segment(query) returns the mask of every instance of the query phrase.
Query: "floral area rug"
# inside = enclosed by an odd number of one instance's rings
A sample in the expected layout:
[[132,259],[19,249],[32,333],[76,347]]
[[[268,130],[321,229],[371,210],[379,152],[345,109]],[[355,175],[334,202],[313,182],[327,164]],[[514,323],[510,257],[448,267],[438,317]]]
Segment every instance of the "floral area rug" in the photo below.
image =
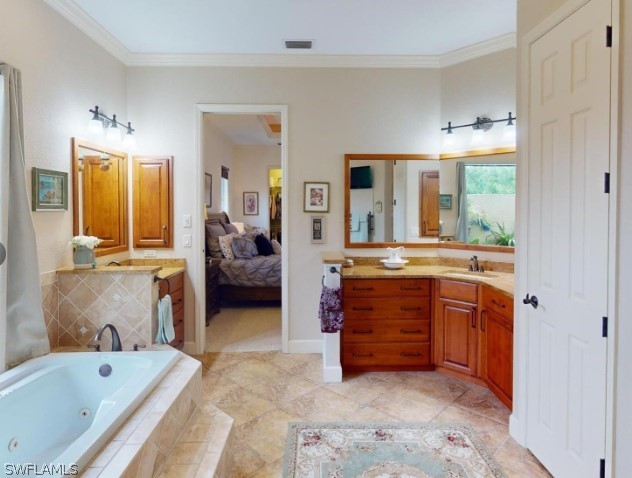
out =
[[505,474],[470,426],[464,425],[348,422],[350,423],[289,423],[283,478],[481,478],[485,477],[506,478]]

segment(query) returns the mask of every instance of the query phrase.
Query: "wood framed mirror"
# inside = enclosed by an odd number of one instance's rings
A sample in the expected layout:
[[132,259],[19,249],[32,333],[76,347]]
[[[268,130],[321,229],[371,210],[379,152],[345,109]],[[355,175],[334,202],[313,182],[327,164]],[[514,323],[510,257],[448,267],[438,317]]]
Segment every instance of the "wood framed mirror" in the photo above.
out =
[[72,137],[72,159],[71,164],[73,192],[73,235],[92,235],[103,240],[95,250],[95,256],[102,256],[129,250],[127,204],[127,180],[128,158],[126,153]]
[[[398,245],[414,248],[446,248],[514,253],[513,236],[515,224],[515,148],[500,148],[442,155],[418,154],[345,154],[345,248],[381,248]],[[459,194],[456,170],[457,163],[463,163],[470,178],[468,185],[469,194]],[[465,226],[461,225],[461,231],[467,230],[467,234],[455,232],[459,213]]]

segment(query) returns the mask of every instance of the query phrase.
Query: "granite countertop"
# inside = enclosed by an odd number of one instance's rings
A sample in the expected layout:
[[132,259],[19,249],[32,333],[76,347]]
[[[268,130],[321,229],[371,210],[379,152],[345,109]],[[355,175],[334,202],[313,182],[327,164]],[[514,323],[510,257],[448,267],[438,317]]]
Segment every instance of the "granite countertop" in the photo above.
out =
[[156,275],[160,277],[162,279],[168,279],[176,275],[185,271],[185,267],[183,266],[170,266],[168,267],[164,267],[157,272]]
[[186,270],[186,263],[185,259],[127,259],[120,261],[120,265],[100,265],[93,269],[83,269],[65,268],[57,270],[57,273],[68,274],[82,273],[93,274],[97,273],[122,274],[136,274],[140,273],[155,274],[163,279],[167,279]]
[[509,272],[502,272],[493,270],[479,275],[475,273],[468,274],[467,269],[461,269],[453,266],[439,265],[408,265],[401,269],[391,270],[382,265],[357,265],[349,268],[343,268],[342,273],[343,277],[349,279],[370,279],[393,278],[406,278],[410,279],[419,278],[427,278],[448,279],[487,285],[492,287],[512,297],[514,294],[514,274]]
[[162,267],[158,265],[133,266],[123,265],[119,266],[113,265],[111,266],[98,266],[92,269],[85,269],[63,268],[56,271],[57,273],[64,274],[87,273],[87,274],[104,273],[131,274],[134,273],[149,273],[156,272],[162,269]]

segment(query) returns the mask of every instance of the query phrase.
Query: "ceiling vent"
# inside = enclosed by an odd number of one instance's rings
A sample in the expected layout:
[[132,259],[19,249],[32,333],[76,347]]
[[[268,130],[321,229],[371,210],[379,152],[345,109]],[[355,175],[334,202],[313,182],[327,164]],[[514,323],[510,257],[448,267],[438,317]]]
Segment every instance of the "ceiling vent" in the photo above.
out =
[[312,47],[312,41],[310,40],[285,40],[285,45],[287,49],[311,49]]

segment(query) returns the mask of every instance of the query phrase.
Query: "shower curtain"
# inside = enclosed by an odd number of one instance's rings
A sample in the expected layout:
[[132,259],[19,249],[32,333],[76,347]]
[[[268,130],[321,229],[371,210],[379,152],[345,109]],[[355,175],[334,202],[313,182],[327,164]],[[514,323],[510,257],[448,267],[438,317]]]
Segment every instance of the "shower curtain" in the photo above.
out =
[[0,267],[0,372],[17,365],[27,360],[51,352],[42,309],[42,304],[35,236],[26,188],[21,86],[21,76],[19,71],[5,64],[0,63],[0,155],[0,241],[6,247],[7,253],[6,261]]
[[455,240],[460,242],[469,243],[469,230],[467,208],[466,181],[465,168],[465,162],[457,162],[456,166],[457,186],[457,220],[455,236]]

